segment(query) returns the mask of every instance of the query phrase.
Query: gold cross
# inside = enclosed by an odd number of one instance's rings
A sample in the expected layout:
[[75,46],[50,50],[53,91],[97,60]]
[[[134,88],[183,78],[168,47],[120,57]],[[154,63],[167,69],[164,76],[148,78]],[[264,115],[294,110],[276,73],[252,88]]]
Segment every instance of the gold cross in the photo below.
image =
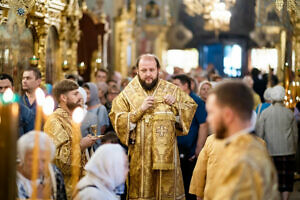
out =
[[159,126],[156,130],[156,133],[158,133],[160,137],[164,137],[164,136],[167,132],[167,127],[163,126]]

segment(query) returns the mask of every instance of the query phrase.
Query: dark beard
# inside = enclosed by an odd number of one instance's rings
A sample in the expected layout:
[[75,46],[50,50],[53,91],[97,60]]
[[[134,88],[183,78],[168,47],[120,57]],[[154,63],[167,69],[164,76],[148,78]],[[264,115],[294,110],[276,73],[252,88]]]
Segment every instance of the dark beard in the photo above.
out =
[[222,120],[221,123],[220,122],[219,127],[217,127],[215,131],[216,133],[216,138],[219,139],[224,139],[226,136],[227,128]]
[[139,74],[138,77],[138,78],[141,85],[143,89],[147,90],[148,91],[152,90],[157,84],[158,82],[158,76],[155,78],[157,79],[155,79],[149,84],[148,84],[140,78]]
[[68,101],[67,101],[66,105],[69,110],[72,111],[76,108],[78,107],[82,107],[81,106],[80,102],[75,103]]

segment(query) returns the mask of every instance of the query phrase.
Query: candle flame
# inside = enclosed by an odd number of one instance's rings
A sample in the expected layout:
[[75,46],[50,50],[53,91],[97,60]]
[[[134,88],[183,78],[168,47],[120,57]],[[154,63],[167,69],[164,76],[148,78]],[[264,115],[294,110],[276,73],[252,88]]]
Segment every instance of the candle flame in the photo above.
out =
[[6,89],[3,95],[3,100],[6,102],[11,102],[13,100],[14,94],[11,88],[7,88],[9,89]]
[[72,118],[75,123],[81,123],[84,117],[84,112],[82,108],[80,107],[76,107],[78,108],[75,108],[74,112],[73,110]]
[[41,88],[37,88],[35,92],[36,100],[38,105],[41,106],[44,104],[45,100],[45,94]]
[[45,99],[43,106],[43,110],[44,114],[48,116],[49,115],[53,113],[54,107],[54,101],[52,97],[51,96],[47,96]]

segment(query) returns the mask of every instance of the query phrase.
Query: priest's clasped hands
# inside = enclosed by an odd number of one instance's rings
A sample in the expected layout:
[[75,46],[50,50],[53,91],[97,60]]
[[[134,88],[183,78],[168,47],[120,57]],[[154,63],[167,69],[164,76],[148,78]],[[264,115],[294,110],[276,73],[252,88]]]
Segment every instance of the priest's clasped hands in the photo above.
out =
[[[148,110],[149,108],[153,107],[153,106],[155,102],[155,100],[154,96],[150,96],[146,97],[141,107],[141,110],[144,111]],[[175,103],[176,99],[173,95],[167,94],[164,98],[164,102],[169,105],[171,106],[172,105]]]

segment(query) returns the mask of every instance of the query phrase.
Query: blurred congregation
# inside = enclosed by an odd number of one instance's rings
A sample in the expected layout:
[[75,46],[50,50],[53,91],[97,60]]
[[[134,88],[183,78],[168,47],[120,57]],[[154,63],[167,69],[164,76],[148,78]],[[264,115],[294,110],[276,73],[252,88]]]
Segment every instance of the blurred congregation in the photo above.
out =
[[[95,74],[95,82],[84,82],[81,76],[73,74],[67,74],[64,79],[52,85],[48,84],[42,84],[40,71],[34,67],[26,68],[22,75],[21,86],[24,93],[20,98],[19,107],[20,113],[19,118],[17,152],[17,191],[19,199],[32,198],[34,186],[36,198],[49,199],[100,199],[101,194],[106,199],[123,198],[130,197],[130,190],[124,185],[129,169],[127,153],[129,144],[135,144],[123,140],[122,130],[116,133],[115,128],[119,129],[118,124],[113,122],[113,117],[109,119],[109,113],[113,114],[112,105],[113,101],[137,77],[141,84],[148,79],[138,76],[140,68],[138,64],[132,68],[130,75],[123,78],[116,72],[110,77],[106,69],[99,69]],[[164,80],[175,85],[194,100],[198,106],[195,112],[190,111],[192,121],[187,136],[177,136],[178,152],[183,181],[182,189],[184,189],[186,199],[203,198],[213,185],[211,183],[216,172],[224,167],[217,156],[222,156],[222,139],[217,139],[207,120],[206,102],[211,90],[229,81],[231,79],[221,77],[213,67],[205,70],[200,66],[185,74],[181,67],[176,67],[173,74],[169,74],[160,70],[154,80]],[[293,191],[294,175],[299,174],[299,150],[298,146],[299,102],[293,110],[284,107],[285,91],[275,74],[263,74],[257,69],[253,69],[250,74],[240,79],[241,83],[248,87],[253,99],[251,122],[248,132],[261,138],[276,169],[278,180],[274,178],[273,186],[281,192],[283,199],[288,199],[289,193]],[[36,129],[38,106],[36,92],[37,88],[41,88],[45,96],[53,96],[55,103],[54,112],[43,119]],[[83,118],[80,124],[80,141],[74,147],[76,130],[72,124],[72,113],[76,107],[82,107]],[[14,90],[14,82],[10,75],[1,72],[0,77],[1,94],[4,96],[6,92]],[[74,166],[72,154],[76,151],[76,147],[81,149],[77,151],[80,155],[78,165],[78,183],[75,189],[72,185],[74,176],[72,169]],[[36,180],[32,180],[32,175],[34,163],[34,150],[38,144],[38,167]],[[100,187],[99,194],[89,191],[89,187]],[[157,58],[153,55],[146,54],[140,57],[143,57]],[[249,192],[253,192],[259,188],[249,188]],[[237,98],[246,98],[238,93]],[[39,142],[35,141],[37,134]],[[102,194],[101,187],[105,188]],[[244,190],[234,192],[247,192]],[[157,87],[157,82],[153,87]],[[36,182],[35,186],[31,182]]]

